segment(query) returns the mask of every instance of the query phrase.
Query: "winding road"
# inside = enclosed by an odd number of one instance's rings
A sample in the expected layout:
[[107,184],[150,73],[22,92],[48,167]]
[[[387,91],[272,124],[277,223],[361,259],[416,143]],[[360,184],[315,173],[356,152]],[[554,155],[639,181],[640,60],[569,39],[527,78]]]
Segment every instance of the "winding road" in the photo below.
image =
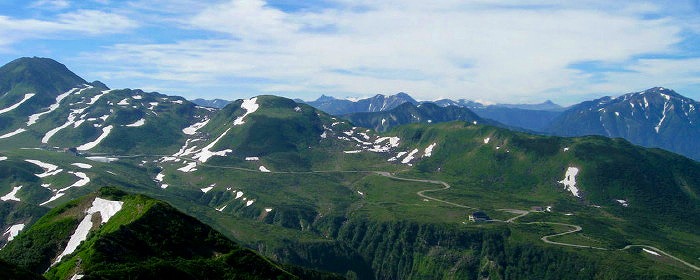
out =
[[[446,201],[428,195],[425,193],[442,191],[452,188],[449,184],[443,181],[435,180],[417,179],[398,177],[391,172],[381,171],[353,170],[346,171],[340,170],[299,171],[274,171],[264,172],[259,170],[232,166],[220,166],[203,163],[190,158],[182,157],[176,157],[184,160],[195,161],[200,166],[215,168],[231,169],[250,172],[276,174],[310,174],[333,173],[371,173],[386,177],[395,180],[443,185],[443,188],[421,190],[415,193],[422,198],[462,208],[476,210],[479,208]],[[687,266],[697,271],[700,271],[700,267],[694,265],[652,246],[646,245],[628,245],[620,249],[614,249],[552,241],[548,239],[582,231],[582,227],[578,225],[555,222],[526,222],[525,224],[544,224],[565,226],[573,228],[571,230],[541,237],[542,241],[549,244],[579,248],[612,251],[612,250],[621,251],[636,247],[646,248],[655,252],[662,254]],[[497,209],[495,210],[518,214],[518,215],[504,221],[500,220],[490,220],[494,222],[516,223],[516,220],[529,214],[531,211],[516,209]],[[131,155],[129,156],[109,156],[120,158],[149,157],[153,157],[172,156],[170,155]]]

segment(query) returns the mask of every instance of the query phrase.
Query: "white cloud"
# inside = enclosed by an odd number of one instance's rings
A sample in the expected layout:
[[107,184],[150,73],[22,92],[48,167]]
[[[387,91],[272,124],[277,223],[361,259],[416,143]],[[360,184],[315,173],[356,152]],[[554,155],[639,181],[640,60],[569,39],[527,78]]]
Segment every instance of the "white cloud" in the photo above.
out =
[[71,6],[70,2],[66,0],[41,0],[33,2],[30,6],[30,7],[35,8],[50,9],[57,10],[65,9]]
[[[113,63],[131,62],[109,74],[194,83],[225,83],[231,79],[266,79],[255,88],[260,92],[294,91],[300,93],[352,93],[360,95],[406,91],[420,99],[432,99],[436,96],[509,101],[538,101],[541,94],[568,93],[631,87],[633,73],[606,73],[608,82],[592,83],[589,73],[570,68],[571,64],[592,61],[610,63],[634,69],[650,62],[636,58],[649,54],[673,54],[685,27],[671,18],[645,19],[644,15],[662,9],[655,4],[600,1],[585,1],[574,3],[555,1],[502,1],[495,5],[493,1],[400,1],[337,1],[338,8],[307,10],[292,13],[277,9],[260,0],[227,1],[202,8],[190,16],[177,20],[188,29],[209,31],[218,34],[215,40],[181,40],[174,43],[138,44],[118,44],[96,55]],[[692,60],[673,62],[687,69],[693,68]],[[677,76],[667,73],[668,78],[680,81],[692,76]],[[650,73],[643,77],[654,80],[654,76]]]
[[0,46],[6,46],[25,39],[42,38],[51,38],[71,33],[71,36],[94,35],[121,33],[136,28],[138,25],[135,21],[120,15],[96,10],[79,10],[71,12],[59,14],[52,20],[26,19],[20,19],[4,16],[0,16],[0,37],[4,38],[0,42]]

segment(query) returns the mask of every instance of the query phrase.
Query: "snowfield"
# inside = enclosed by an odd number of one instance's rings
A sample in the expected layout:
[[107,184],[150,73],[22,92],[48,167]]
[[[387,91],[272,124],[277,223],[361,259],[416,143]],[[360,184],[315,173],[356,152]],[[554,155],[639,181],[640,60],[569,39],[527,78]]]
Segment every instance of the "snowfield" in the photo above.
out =
[[18,187],[14,187],[12,191],[11,191],[7,194],[1,197],[0,196],[0,200],[5,201],[11,200],[16,201],[22,201],[16,196],[17,192],[24,186],[16,186]]
[[564,184],[565,185],[565,189],[569,191],[576,197],[580,197],[579,190],[576,186],[576,175],[578,174],[579,170],[578,168],[574,167],[568,167],[568,168],[565,174],[565,178],[563,180],[559,181],[560,184]]
[[259,171],[264,172],[272,172],[264,166],[260,166],[259,169]]
[[65,256],[73,253],[80,243],[86,239],[90,230],[93,226],[92,221],[93,214],[99,213],[101,217],[101,223],[104,224],[122,208],[123,202],[119,201],[113,201],[102,199],[97,196],[93,202],[91,207],[86,211],[86,215],[70,238],[63,252],[58,256],[56,260],[52,265],[52,266],[58,263]]
[[246,100],[245,99],[241,105],[241,108],[246,110],[246,113],[239,117],[235,120],[233,125],[240,125],[244,124],[244,120],[243,119],[248,115],[258,110],[260,106],[256,103],[257,99],[257,97],[256,97]]

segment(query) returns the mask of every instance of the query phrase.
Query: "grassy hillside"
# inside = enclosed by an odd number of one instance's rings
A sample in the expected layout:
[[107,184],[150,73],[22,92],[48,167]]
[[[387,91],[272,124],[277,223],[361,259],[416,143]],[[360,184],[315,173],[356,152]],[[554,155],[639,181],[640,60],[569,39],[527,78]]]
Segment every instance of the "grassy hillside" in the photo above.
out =
[[[54,209],[0,252],[0,257],[21,267],[37,272],[42,272],[51,267],[44,275],[50,279],[66,279],[76,274],[97,278],[119,279],[128,277],[147,278],[175,277],[179,279],[201,279],[205,278],[226,279],[291,279],[295,277],[257,254],[236,244],[211,228],[176,210],[168,204],[139,195],[129,195],[108,187],[95,194],[84,197]],[[81,210],[87,207],[97,197],[124,202],[123,207],[108,222],[98,226],[78,248],[75,252],[65,257],[57,264],[50,266],[60,248],[64,247],[82,214]]]

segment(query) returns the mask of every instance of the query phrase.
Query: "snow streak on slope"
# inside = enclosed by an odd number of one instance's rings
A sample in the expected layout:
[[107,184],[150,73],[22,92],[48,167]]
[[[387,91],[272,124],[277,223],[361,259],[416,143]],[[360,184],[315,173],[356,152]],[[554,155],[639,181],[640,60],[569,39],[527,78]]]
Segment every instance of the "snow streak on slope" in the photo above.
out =
[[20,128],[14,131],[0,136],[0,139],[3,139],[11,137],[26,131],[26,129],[22,128]]
[[231,128],[229,128],[225,131],[217,138],[212,142],[206,146],[200,151],[195,155],[194,154],[193,159],[196,159],[202,162],[206,162],[207,160],[213,156],[224,156],[228,153],[232,152],[232,150],[230,149],[226,149],[221,151],[213,152],[209,150],[214,147],[218,142],[218,141],[226,135]]
[[21,105],[36,94],[32,93],[28,93],[24,95],[23,99],[16,103],[6,108],[2,109],[0,109],[0,114],[3,114],[11,111],[15,109]]
[[56,102],[48,107],[48,110],[43,112],[37,113],[30,116],[27,122],[27,126],[30,126],[34,124],[38,121],[41,116],[48,114],[59,108],[60,104],[61,101],[71,94],[75,93],[77,91],[82,89],[79,88],[74,88],[62,94],[61,94],[56,97]]
[[113,201],[102,199],[98,197],[93,201],[91,208],[87,209],[87,214],[80,223],[68,242],[64,250],[57,258],[53,265],[57,264],[65,256],[74,252],[78,245],[87,238],[89,232],[93,225],[92,222],[92,218],[95,213],[99,213],[101,217],[101,223],[104,224],[122,208],[123,202],[119,201]]
[[41,178],[42,178],[55,175],[61,172],[62,170],[63,169],[58,169],[58,166],[36,160],[26,159],[25,161],[36,165],[44,169],[44,173],[38,174],[34,174],[37,176]]
[[66,123],[47,132],[41,141],[45,144],[59,131],[75,123],[77,117],[84,112],[86,108],[82,108],[80,109],[71,109],[71,112],[70,112]]
[[86,151],[84,150],[89,150],[95,147],[105,138],[109,135],[113,127],[114,126],[110,125],[103,128],[103,132],[98,138],[91,142],[86,143],[77,147],[77,150]]

